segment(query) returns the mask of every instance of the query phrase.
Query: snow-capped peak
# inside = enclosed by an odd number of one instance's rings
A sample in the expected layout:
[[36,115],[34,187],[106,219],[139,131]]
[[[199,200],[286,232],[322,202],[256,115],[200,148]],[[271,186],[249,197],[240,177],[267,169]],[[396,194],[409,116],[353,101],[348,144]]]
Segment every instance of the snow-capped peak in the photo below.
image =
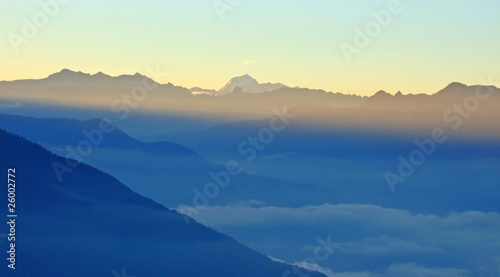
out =
[[248,74],[237,77],[232,78],[226,85],[217,92],[218,95],[223,95],[228,93],[232,93],[238,86],[242,91],[246,93],[259,93],[272,91],[286,86],[280,83],[274,84],[269,83],[263,84],[259,84],[259,82]]

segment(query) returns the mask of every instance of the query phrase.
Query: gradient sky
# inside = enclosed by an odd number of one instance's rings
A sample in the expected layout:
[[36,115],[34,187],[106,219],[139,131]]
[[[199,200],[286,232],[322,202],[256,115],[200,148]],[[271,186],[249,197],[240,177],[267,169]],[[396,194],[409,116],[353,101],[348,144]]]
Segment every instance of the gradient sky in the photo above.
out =
[[[147,74],[147,68],[159,67],[169,72],[168,81],[187,87],[197,86],[219,89],[232,77],[248,73],[261,82],[281,82],[288,85],[322,89],[337,92],[371,95],[382,88],[393,94],[399,90],[405,93],[433,93],[454,81],[478,85],[481,76],[500,76],[500,2],[482,0],[400,1],[403,11],[393,16],[390,24],[381,31],[361,53],[353,55],[349,64],[340,49],[341,42],[353,44],[356,27],[362,28],[373,19],[371,12],[385,9],[390,1],[300,0],[287,1],[243,0],[220,19],[212,3],[239,2],[234,0],[106,1],[89,0],[83,1],[70,0],[25,44],[19,45],[19,52],[15,53],[10,41],[11,34],[22,36],[23,18],[33,21],[33,16],[43,11],[37,0],[5,1],[0,2],[1,33],[0,48],[0,80],[8,80],[45,77],[64,68],[91,73],[100,71],[112,75],[136,73]],[[43,4],[51,0],[40,0]]]

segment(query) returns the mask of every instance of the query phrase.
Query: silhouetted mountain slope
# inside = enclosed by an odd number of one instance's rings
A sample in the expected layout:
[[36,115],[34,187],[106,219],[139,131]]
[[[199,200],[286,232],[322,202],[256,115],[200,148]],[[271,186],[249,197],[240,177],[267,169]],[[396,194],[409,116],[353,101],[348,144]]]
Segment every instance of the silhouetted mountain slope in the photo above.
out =
[[[399,110],[403,115],[405,111],[410,112],[414,110],[425,112],[431,112],[436,109],[442,109],[454,104],[463,104],[467,101],[472,101],[469,97],[474,97],[478,102],[483,103],[494,102],[499,101],[500,95],[500,89],[493,86],[483,86],[479,85],[469,86],[460,83],[454,82],[434,94],[411,94],[403,95],[400,91],[394,96],[384,91],[380,91],[368,98],[363,104],[362,109],[377,109],[382,113],[391,113],[391,111]],[[471,103],[466,103],[470,105]]]
[[[187,205],[220,205],[233,204],[243,201],[259,201],[270,205],[294,207],[312,204],[337,203],[341,201],[341,197],[333,191],[322,186],[305,182],[299,183],[280,180],[279,178],[266,178],[250,175],[244,172],[231,176],[226,187],[213,199],[201,196],[195,190],[203,192],[207,183],[215,181],[210,174],[223,174],[227,171],[226,166],[213,163],[203,159],[189,149],[176,144],[166,142],[150,143],[145,143],[135,140],[116,128],[110,133],[102,135],[102,144],[94,145],[88,155],[82,155],[78,148],[79,143],[91,141],[84,133],[99,129],[100,120],[79,121],[64,119],[43,119],[4,115],[0,115],[0,126],[8,131],[25,137],[42,145],[53,152],[64,157],[75,157],[73,153],[77,153],[83,161],[113,175],[135,191],[143,195],[169,207],[176,207],[182,204]],[[218,177],[219,182],[226,182],[226,177]],[[232,154],[235,158],[241,155],[235,150]],[[245,164],[241,163],[242,167],[245,171]],[[302,197],[295,197],[298,193]]]
[[[6,172],[8,168],[15,168],[16,192],[16,270],[12,271],[5,266],[0,267],[1,276],[113,276],[112,270],[119,272],[125,267],[127,274],[137,276],[281,276],[292,267],[274,262],[226,236],[209,229],[193,221],[187,225],[183,216],[133,192],[111,176],[84,164],[79,165],[59,184],[50,165],[54,162],[65,163],[64,159],[50,153],[41,147],[24,139],[0,130],[0,168]],[[5,188],[0,194],[3,199],[7,199]],[[323,275],[308,272],[312,277]],[[0,229],[6,233],[5,223]],[[7,244],[2,240],[2,249]]]
[[122,75],[114,77],[100,72],[93,74],[72,71],[67,69],[64,69],[59,72],[52,74],[46,78],[39,80],[25,80],[42,86],[37,89],[50,88],[55,89],[65,93],[76,93],[80,89],[88,93],[95,93],[112,94],[118,92],[124,93],[129,92],[136,87],[144,87],[155,86],[154,93],[165,93],[171,96],[190,96],[191,94],[188,89],[176,86],[170,83],[164,84],[160,84],[148,77],[138,73],[131,75]]
[[[94,147],[135,150],[160,154],[178,155],[185,156],[198,156],[195,152],[190,149],[174,143],[165,142],[145,143],[137,140],[129,136],[106,120],[97,119],[80,121],[71,119],[67,119],[39,118],[5,115],[0,114],[0,126],[12,133],[18,134],[38,143],[54,145],[76,145],[84,140],[92,143]],[[109,129],[109,134],[105,131]]]
[[[95,74],[91,74],[64,69],[59,72],[52,74],[46,78],[38,79],[7,81],[0,81],[0,85],[3,97],[26,98],[33,100],[38,99],[55,99],[51,102],[58,102],[62,99],[67,99],[76,98],[89,100],[98,97],[107,101],[113,97],[128,93],[137,88],[142,88],[148,90],[153,94],[164,94],[173,97],[186,97],[193,96],[188,89],[176,86],[170,83],[164,84],[160,84],[148,77],[137,73],[133,75],[122,75],[115,77],[110,76],[100,72]],[[60,98],[58,101],[55,96]]]

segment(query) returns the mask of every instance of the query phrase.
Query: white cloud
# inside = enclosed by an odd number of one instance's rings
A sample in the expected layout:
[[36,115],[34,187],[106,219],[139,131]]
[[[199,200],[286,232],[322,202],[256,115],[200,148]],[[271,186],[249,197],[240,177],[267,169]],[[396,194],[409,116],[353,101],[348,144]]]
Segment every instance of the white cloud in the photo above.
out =
[[313,264],[305,262],[297,262],[299,263],[295,263],[295,265],[305,269],[322,273],[329,277],[330,277],[334,276],[334,272],[331,270],[327,268],[324,268],[316,264]]
[[250,64],[252,64],[256,62],[255,60],[249,60],[241,62],[241,64],[245,65]]
[[383,277],[383,275],[366,271],[362,272],[344,272],[334,273],[334,274],[329,276],[327,275],[329,277]]
[[468,270],[463,269],[447,268],[436,268],[438,267],[430,268],[420,266],[416,264],[410,263],[412,264],[404,264],[392,265],[388,268],[386,276],[389,277],[418,277],[422,276],[431,277],[465,277],[472,276],[472,272]]
[[366,271],[362,272],[335,272],[328,268],[319,266],[320,265],[304,262],[298,262],[300,263],[295,263],[295,265],[312,271],[316,271],[324,274],[328,277],[383,277],[383,275]]
[[[500,213],[468,212],[451,214],[447,216],[412,214],[407,211],[392,209],[371,205],[342,204],[336,205],[325,204],[320,206],[309,206],[298,208],[276,207],[271,206],[261,207],[243,205],[206,207],[195,216],[196,220],[232,236],[238,240],[260,251],[288,261],[300,261],[310,256],[318,245],[316,237],[326,238],[331,235],[334,243],[330,246],[335,250],[326,261],[320,262],[321,268],[331,268],[335,276],[371,276],[370,271],[378,273],[382,272],[388,276],[398,276],[404,270],[413,270],[416,274],[403,276],[420,276],[419,272],[435,274],[430,276],[469,276],[472,272],[476,275],[480,272],[493,276],[500,271],[500,260],[493,259],[500,251]],[[268,247],[269,238],[273,243],[273,249]],[[351,265],[343,268],[342,260]],[[436,261],[442,262],[441,266],[436,266]],[[489,266],[496,261],[497,265]]]
[[285,261],[271,256],[270,256],[266,256],[273,261],[285,264],[290,264]]

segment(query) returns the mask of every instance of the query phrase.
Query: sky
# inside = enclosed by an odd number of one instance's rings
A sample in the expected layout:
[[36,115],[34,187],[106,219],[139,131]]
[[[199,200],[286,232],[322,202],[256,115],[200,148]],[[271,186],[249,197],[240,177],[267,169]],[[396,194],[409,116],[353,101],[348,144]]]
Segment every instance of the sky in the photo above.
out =
[[[433,93],[455,81],[471,85],[480,83],[490,75],[500,76],[499,1],[445,0],[440,1],[382,0],[367,1],[315,0],[272,1],[258,0],[228,0],[108,1],[42,0],[10,1],[2,0],[0,4],[0,62],[0,80],[31,79],[43,78],[64,68],[90,73],[103,72],[113,76],[138,72],[147,76],[150,68],[159,68],[168,73],[168,82],[190,88],[194,86],[215,89],[223,87],[232,77],[249,74],[261,82],[280,82],[287,85],[321,89],[336,92],[370,95],[381,89],[394,93],[400,90],[404,93]],[[354,39],[365,36],[366,40]]]

